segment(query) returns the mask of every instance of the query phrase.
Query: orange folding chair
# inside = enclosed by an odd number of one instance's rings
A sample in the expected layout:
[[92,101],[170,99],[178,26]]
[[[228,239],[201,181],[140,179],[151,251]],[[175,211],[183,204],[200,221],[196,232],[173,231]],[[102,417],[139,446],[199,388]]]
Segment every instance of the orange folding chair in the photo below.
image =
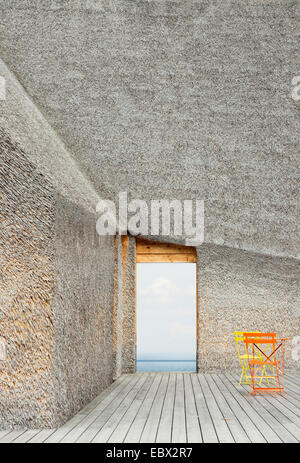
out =
[[[251,377],[250,394],[269,394],[277,395],[277,393],[284,394],[284,363],[285,341],[289,338],[279,338],[278,340],[276,333],[250,333],[244,332],[244,342],[246,346],[248,361]],[[261,383],[257,384],[257,379],[264,377],[264,367],[268,367],[273,370],[273,374],[267,377],[272,380],[268,387],[262,387]]]

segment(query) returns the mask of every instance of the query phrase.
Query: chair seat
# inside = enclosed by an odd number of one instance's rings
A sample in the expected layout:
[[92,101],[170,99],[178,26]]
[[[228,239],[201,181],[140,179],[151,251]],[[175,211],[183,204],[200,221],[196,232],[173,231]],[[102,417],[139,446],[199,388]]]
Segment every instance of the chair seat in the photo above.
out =
[[[253,356],[248,356],[246,353],[245,355],[241,355],[240,358],[243,359],[247,359],[250,358],[248,357],[253,358]],[[261,357],[257,356],[254,356],[254,359],[258,359]]]
[[274,365],[274,366],[278,364],[280,362],[276,361],[270,361],[270,360],[265,362],[262,360],[254,360],[256,359],[249,361],[249,365]]

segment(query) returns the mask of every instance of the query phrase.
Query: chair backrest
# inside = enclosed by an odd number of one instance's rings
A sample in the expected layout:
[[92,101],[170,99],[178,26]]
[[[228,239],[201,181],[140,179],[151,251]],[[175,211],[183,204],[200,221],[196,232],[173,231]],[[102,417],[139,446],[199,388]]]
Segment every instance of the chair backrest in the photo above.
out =
[[[242,355],[246,354],[245,339],[245,333],[247,332],[239,331],[234,331],[234,334],[237,347],[237,350],[239,357]],[[256,332],[259,333],[259,331]]]
[[[250,350],[251,350],[253,358],[255,354],[261,355],[262,351],[267,352],[269,347],[271,347],[271,352],[275,351],[275,347],[277,342],[277,337],[276,333],[270,333],[248,332],[244,332],[244,341],[246,348],[247,352],[250,357]],[[275,353],[272,356],[273,360],[275,357]]]
[[235,339],[237,341],[244,341],[244,333],[243,331],[239,332],[241,331],[234,331]]
[[270,333],[250,332],[245,332],[243,333],[244,337],[244,341],[246,345],[253,344],[273,344],[275,345],[277,341],[276,337],[277,337],[276,333]]

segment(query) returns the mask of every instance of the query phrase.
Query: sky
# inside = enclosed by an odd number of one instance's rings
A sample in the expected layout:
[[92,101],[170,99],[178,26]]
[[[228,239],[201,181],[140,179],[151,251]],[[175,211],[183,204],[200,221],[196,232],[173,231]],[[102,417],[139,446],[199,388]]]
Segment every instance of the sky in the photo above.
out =
[[188,263],[137,263],[137,360],[153,360],[162,359],[167,360],[196,359],[196,264]]

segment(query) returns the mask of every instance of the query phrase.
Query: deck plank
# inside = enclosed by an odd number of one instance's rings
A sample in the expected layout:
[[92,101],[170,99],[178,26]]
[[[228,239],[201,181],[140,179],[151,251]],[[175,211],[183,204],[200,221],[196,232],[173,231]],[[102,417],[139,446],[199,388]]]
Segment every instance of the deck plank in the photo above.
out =
[[249,396],[249,385],[238,386],[238,375],[229,373],[215,374],[179,373],[145,373],[123,375],[105,391],[97,397],[63,426],[57,429],[31,430],[0,430],[0,443],[38,443],[79,442],[139,443],[137,442],[161,443],[232,442],[241,443],[245,442],[292,443],[300,442],[300,388],[298,384],[299,376],[286,375],[285,396]]
[[191,375],[185,374],[183,377],[184,381],[185,395],[185,405],[186,419],[187,441],[189,443],[199,443],[203,442],[201,432],[199,420],[196,406],[194,393],[191,380]]
[[300,392],[292,383],[285,381],[284,387],[286,392],[292,397],[299,402]]
[[[247,413],[246,408],[239,402],[238,398],[239,394],[236,394],[236,390],[232,391],[226,387],[226,385],[222,381],[219,376],[224,376],[220,375],[213,374],[212,376],[219,389],[222,393],[225,399],[230,407],[236,418],[241,424],[245,430],[251,442],[260,443],[264,443],[268,440],[264,438],[262,433],[259,430],[259,426],[255,425],[251,418]],[[267,423],[263,423],[263,429],[266,424]],[[280,440],[277,441],[281,442]]]
[[286,400],[284,400],[284,397],[280,397],[279,395],[275,398],[266,396],[265,398],[276,408],[292,422],[296,424],[299,428],[300,431],[300,418],[295,414],[293,410],[286,406]]
[[18,437],[12,442],[17,443],[26,443],[31,439],[37,435],[40,431],[41,430],[27,430]]
[[276,398],[266,395],[262,397],[258,396],[257,399],[261,401],[263,404],[278,421],[283,424],[288,431],[300,442],[300,420],[298,416],[286,406],[286,401],[284,397],[282,397],[278,394]]
[[119,405],[134,386],[137,381],[136,377],[132,376],[129,380],[124,386],[120,393],[116,394],[107,406],[101,404],[94,410],[90,416],[85,419],[84,427],[82,422],[78,427],[76,431],[75,442],[82,443],[89,443],[101,428],[114,412]]
[[300,394],[295,393],[292,391],[285,385],[285,393],[284,397],[285,399],[289,404],[289,406],[294,408],[294,412],[298,415],[296,416],[300,416],[300,399],[299,401]]
[[0,432],[0,442],[1,440],[1,439],[5,437],[5,436],[12,431],[8,430],[3,430],[1,431]]
[[152,384],[154,379],[153,375],[149,374],[141,388],[134,399],[132,403],[126,412],[121,419],[119,423],[108,440],[109,443],[118,443],[124,441],[128,431],[142,405],[145,398]]
[[285,385],[294,391],[295,393],[300,394],[300,385],[292,379],[286,375],[285,376],[284,381],[285,379]]
[[297,374],[292,375],[288,373],[286,374],[285,375],[286,380],[293,383],[299,387],[300,390],[300,379],[297,375]]
[[148,418],[153,402],[155,399],[162,377],[163,376],[155,374],[152,384],[139,411],[138,412],[134,421],[131,425],[126,436],[124,440],[125,443],[136,443],[140,442],[141,437],[143,430]]
[[134,386],[126,396],[125,398],[106,422],[99,432],[96,435],[91,442],[98,443],[106,443],[109,439],[113,432],[116,428],[123,417],[127,412],[130,407],[147,380],[149,374],[145,374],[139,376],[138,380]]
[[224,419],[224,417],[221,412],[209,387],[203,374],[198,374],[198,379],[204,394],[208,408],[214,424],[218,438],[221,443],[234,443],[234,439],[231,433],[227,423]]
[[[290,424],[285,422],[289,421],[275,408],[265,400],[264,396],[248,396],[248,401],[272,427],[276,432],[280,436],[284,443],[293,443],[297,442],[297,438],[293,434],[288,428],[295,428],[289,425]],[[237,381],[237,375],[232,375],[234,381]],[[249,388],[242,386],[244,390],[248,392]]]
[[31,444],[34,443],[44,443],[48,437],[49,438],[56,430],[57,429],[44,429],[40,431],[35,435],[35,436],[26,442]]
[[[230,378],[228,379],[225,374],[219,374],[218,376],[220,381],[221,381],[234,399],[239,405],[241,409],[250,420],[255,427],[254,430],[252,425],[247,426],[247,432],[252,441],[257,443],[261,442],[261,438],[255,436],[255,428],[259,430],[260,434],[262,435],[266,442],[271,443],[281,443],[282,441],[279,437],[273,430],[266,421],[264,421],[260,414],[254,409],[252,407],[247,400],[248,396],[243,390],[244,394],[241,393],[240,386],[238,386],[234,383],[230,382]],[[241,416],[240,411],[238,411],[240,417]]]
[[101,410],[111,403],[115,395],[126,388],[126,384],[133,380],[130,376],[122,377],[114,383],[80,412],[49,436],[45,441],[47,443],[54,443],[63,441],[65,443],[74,442],[77,431],[80,430],[80,435],[85,425],[93,417],[98,415],[98,406]]
[[145,443],[153,443],[155,442],[161,415],[163,406],[168,384],[169,376],[168,374],[163,373],[161,381],[154,401],[153,402],[150,412],[141,437],[140,442]]
[[174,411],[172,431],[172,442],[181,443],[186,443],[187,441],[186,427],[185,404],[185,394],[184,389],[183,374],[177,373],[176,376],[176,383],[175,396]]
[[223,395],[214,379],[211,375],[204,375],[208,385],[222,414],[224,418],[222,419],[226,420],[227,424],[236,443],[249,443],[251,442],[247,434],[237,418],[228,404],[225,397]]
[[12,442],[20,436],[26,432],[26,430],[15,430],[10,432],[0,439],[0,443],[10,443]]
[[156,440],[157,443],[171,443],[172,431],[172,427],[174,408],[175,395],[176,379],[176,373],[170,373],[168,385],[162,411],[161,417],[158,428]]
[[[104,411],[109,409],[112,407],[115,400],[122,400],[124,396],[129,391],[132,386],[134,382],[134,378],[127,376],[122,382],[118,383],[114,389],[109,394],[104,396],[102,400],[88,413],[83,416],[81,420],[80,420],[74,426],[74,422],[70,427],[70,422],[65,425],[64,435],[60,435],[60,442],[65,443],[74,443],[91,425]],[[57,438],[54,434],[50,439],[45,442],[52,440]]]
[[276,399],[278,404],[280,404],[280,406],[284,407],[296,417],[298,421],[300,418],[300,406],[299,401],[295,400],[294,400],[292,396],[291,398],[287,390],[285,390],[285,395],[283,396],[282,397],[279,393]]
[[204,443],[216,443],[219,441],[215,429],[210,413],[208,409],[204,395],[198,379],[198,375],[194,373],[191,377],[197,411],[202,437]]
[[95,418],[95,415],[93,421],[90,420],[88,425],[77,439],[76,442],[81,443],[90,443],[96,436],[105,425],[111,418],[126,399],[129,394],[135,393],[136,389],[140,386],[141,377],[132,376],[130,381],[129,381],[121,392],[115,396],[108,406],[101,410]]

